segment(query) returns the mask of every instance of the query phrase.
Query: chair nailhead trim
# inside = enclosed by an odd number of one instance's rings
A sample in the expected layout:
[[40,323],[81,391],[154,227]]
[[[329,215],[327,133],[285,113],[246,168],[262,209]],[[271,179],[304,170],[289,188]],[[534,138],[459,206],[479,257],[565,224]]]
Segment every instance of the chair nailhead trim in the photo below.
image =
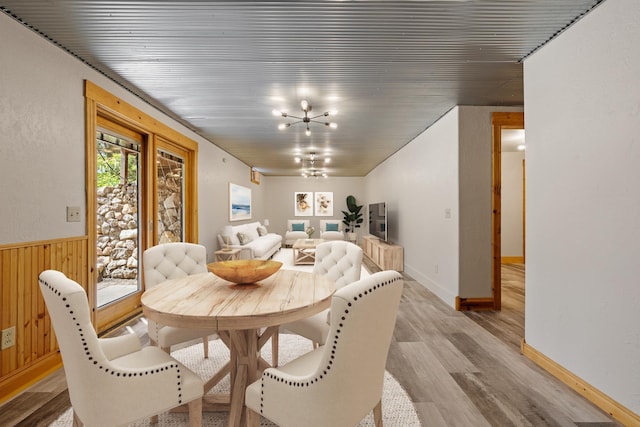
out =
[[[338,341],[343,323],[340,323],[338,328],[334,337],[330,358],[328,364],[323,371],[323,373],[310,381],[303,382],[287,381],[269,372],[263,372],[261,383],[260,413],[263,414],[264,404],[264,395],[265,379],[269,379],[284,383],[289,386],[296,387],[307,387],[320,381],[323,377],[327,375],[335,358],[335,354],[338,347]],[[373,293],[373,291],[385,286],[396,282],[399,280],[404,280],[400,277],[396,277],[382,283],[377,283],[369,289],[358,295],[353,297],[353,302],[357,302],[359,297],[361,299],[365,296]],[[346,308],[341,320],[346,321],[350,309]],[[348,302],[347,306],[352,308],[352,302]]]
[[[112,369],[105,368],[101,365],[97,366],[99,370],[111,375],[126,377],[131,377],[140,376],[167,371],[171,369],[176,369],[177,387],[177,401],[178,405],[182,404],[182,375],[180,367],[177,363],[170,363],[169,365],[153,370],[153,369],[142,372],[132,372],[116,371]],[[76,322],[75,324],[78,329],[78,335],[89,361],[94,361],[91,363],[95,366],[99,363],[94,360],[85,338],[83,329],[75,316],[70,304],[66,302],[67,298],[62,296],[60,291],[45,281],[39,279],[39,282],[42,284],[55,295],[61,298],[69,312],[72,320]]]

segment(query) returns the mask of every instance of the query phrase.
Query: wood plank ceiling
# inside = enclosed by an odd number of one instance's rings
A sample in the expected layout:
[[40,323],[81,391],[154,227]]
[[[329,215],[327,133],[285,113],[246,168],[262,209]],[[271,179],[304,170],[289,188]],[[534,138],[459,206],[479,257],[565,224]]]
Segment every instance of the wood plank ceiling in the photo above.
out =
[[[523,59],[586,14],[603,0],[524,0],[302,1],[241,1],[3,0],[0,9],[184,124],[234,156],[266,175],[300,175],[302,166],[293,160],[296,155],[315,152],[319,158],[327,153],[333,161],[322,166],[330,176],[363,176],[426,129],[456,105],[489,105],[510,106],[523,104]],[[279,131],[276,125],[294,121],[271,115],[274,108],[301,116],[300,100],[309,100],[314,116],[330,109],[339,111],[330,120],[339,124],[336,130],[311,122],[311,136],[306,136],[304,123]]]

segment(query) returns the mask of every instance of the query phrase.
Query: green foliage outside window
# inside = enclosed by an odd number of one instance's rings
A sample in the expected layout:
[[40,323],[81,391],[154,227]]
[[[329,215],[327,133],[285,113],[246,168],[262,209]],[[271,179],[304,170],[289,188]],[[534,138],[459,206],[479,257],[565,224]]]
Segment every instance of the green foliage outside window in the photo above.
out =
[[[121,184],[121,162],[122,156],[126,151],[116,149],[108,144],[102,143],[98,143],[97,154],[97,187],[103,187],[108,186],[113,187]],[[127,156],[128,168],[128,172],[127,183],[133,183],[137,181],[137,156],[134,152]]]

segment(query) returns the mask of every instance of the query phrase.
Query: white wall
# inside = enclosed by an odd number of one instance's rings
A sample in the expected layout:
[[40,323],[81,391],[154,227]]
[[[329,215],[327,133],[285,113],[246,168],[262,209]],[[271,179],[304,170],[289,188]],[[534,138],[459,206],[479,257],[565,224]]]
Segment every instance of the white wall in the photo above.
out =
[[366,178],[366,199],[372,202],[387,201],[391,219],[389,230],[393,240],[404,247],[405,271],[451,306],[455,306],[456,296],[467,298],[491,297],[491,253],[492,145],[492,133],[491,116],[493,112],[522,111],[522,107],[461,106],[453,109],[391,157],[377,167]]
[[636,413],[640,412],[640,58],[637,54],[640,43],[640,3],[635,0],[608,0],[525,61],[525,109],[527,140],[527,203],[526,342],[533,347]]
[[[206,245],[211,259],[216,248],[215,234],[228,220],[228,181],[253,188],[254,219],[264,216],[264,187],[251,184],[248,166],[153,108],[70,55],[24,27],[4,14],[0,14],[0,107],[0,173],[1,190],[0,216],[2,223],[0,230],[0,244],[16,243],[86,235],[85,204],[84,80],[88,79],[199,143],[199,228],[200,242]],[[81,206],[83,222],[66,223],[66,206]]]
[[502,152],[501,161],[501,257],[523,257],[523,168],[524,152]]
[[213,261],[213,252],[219,248],[217,235],[224,226],[229,224],[229,183],[231,182],[251,189],[252,201],[252,220],[234,222],[233,225],[254,221],[262,222],[265,217],[265,205],[269,203],[265,195],[267,186],[263,181],[260,186],[250,182],[250,167],[209,142],[199,143],[198,166],[199,243],[206,246],[209,261]]
[[85,207],[84,182],[84,105],[82,79],[84,68],[79,62],[20,25],[5,15],[0,13],[0,38],[3,46],[0,50],[0,153],[0,174],[1,190],[0,217],[3,223],[0,229],[0,244],[81,235],[85,234],[85,223],[66,223],[66,205]]
[[492,296],[492,130],[492,112],[522,111],[523,107],[465,106],[461,106],[459,122],[459,197],[459,248],[460,277],[458,295],[464,298],[487,298]]
[[[366,177],[366,203],[386,201],[390,224],[388,226],[391,240],[404,247],[404,262],[405,272],[425,286],[450,305],[455,305],[455,298],[458,294],[458,149],[458,108],[454,108],[428,129],[376,168]],[[451,219],[445,218],[445,209],[451,209]]]
[[[342,220],[344,216],[341,211],[346,209],[346,197],[353,194],[357,203],[364,206],[362,210],[363,216],[363,228],[356,231],[360,237],[367,228],[367,222],[366,204],[364,198],[364,177],[336,177],[320,178],[284,177],[263,177],[263,181],[268,187],[265,194],[266,199],[265,208],[265,217],[270,220],[269,230],[284,236],[288,219],[301,219],[310,220],[310,224],[316,228],[315,239],[320,237],[319,220],[332,219]],[[326,216],[294,217],[294,192],[327,192],[333,192],[333,216]]]

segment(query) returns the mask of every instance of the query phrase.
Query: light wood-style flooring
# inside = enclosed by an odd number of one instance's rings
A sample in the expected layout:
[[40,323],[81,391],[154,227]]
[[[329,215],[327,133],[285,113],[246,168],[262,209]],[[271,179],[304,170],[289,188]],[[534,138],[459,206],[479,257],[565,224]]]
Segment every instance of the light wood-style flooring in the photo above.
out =
[[501,269],[502,305],[501,310],[497,311],[468,311],[463,313],[505,343],[511,344],[519,350],[521,340],[524,336],[524,327],[525,317],[524,313],[525,301],[525,287],[524,282],[525,266],[522,264],[503,264]]
[[[394,375],[407,391],[417,410],[423,425],[431,427],[450,426],[563,426],[598,427],[619,426],[614,420],[520,354],[519,343],[524,334],[524,266],[508,265],[502,267],[503,310],[499,312],[456,312],[417,282],[407,277],[386,369]],[[70,406],[62,369],[0,407],[0,426],[46,426]],[[135,320],[128,325],[148,343],[142,322]],[[370,261],[364,260],[369,271],[378,271]],[[126,332],[124,327],[115,334]]]

